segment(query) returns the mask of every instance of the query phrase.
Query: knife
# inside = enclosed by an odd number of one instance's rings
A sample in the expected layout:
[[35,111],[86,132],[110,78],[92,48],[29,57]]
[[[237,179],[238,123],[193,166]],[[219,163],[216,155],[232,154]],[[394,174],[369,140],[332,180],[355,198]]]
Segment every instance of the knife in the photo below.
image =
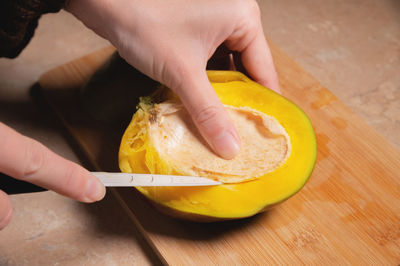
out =
[[[155,186],[210,186],[219,185],[223,183],[202,177],[182,176],[166,175],[144,174],[113,173],[99,172],[93,172],[91,173],[101,180],[104,185],[110,187]],[[0,189],[9,194],[30,193],[44,191],[47,189],[23,181],[12,178],[0,172]]]
[[107,187],[121,187],[144,186],[210,186],[219,185],[223,183],[208,178],[202,177],[167,175],[146,174],[124,173],[120,173],[98,172],[90,172],[95,176]]

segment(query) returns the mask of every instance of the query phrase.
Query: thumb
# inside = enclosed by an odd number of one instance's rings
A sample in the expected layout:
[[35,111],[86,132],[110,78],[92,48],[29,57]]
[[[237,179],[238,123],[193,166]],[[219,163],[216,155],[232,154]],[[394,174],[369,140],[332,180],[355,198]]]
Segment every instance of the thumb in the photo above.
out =
[[67,160],[54,153],[38,142],[22,135],[1,123],[0,124],[0,171],[17,179],[32,183],[54,191],[61,194],[83,202],[91,202],[99,200],[103,198],[105,193],[105,189],[102,183],[85,169],[77,164]]
[[240,144],[240,138],[233,124],[224,107],[217,96],[212,87],[204,70],[200,71],[193,71],[190,73],[202,73],[201,75],[193,77],[187,77],[180,87],[176,91],[182,102],[188,111],[199,131],[204,138],[214,151],[220,156],[225,159],[232,159],[239,152]]

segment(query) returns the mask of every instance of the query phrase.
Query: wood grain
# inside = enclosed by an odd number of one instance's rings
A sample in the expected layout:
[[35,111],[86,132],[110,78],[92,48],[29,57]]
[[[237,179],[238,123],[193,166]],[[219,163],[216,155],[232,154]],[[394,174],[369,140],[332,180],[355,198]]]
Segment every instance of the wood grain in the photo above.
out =
[[[112,190],[119,201],[164,262],[175,265],[242,264],[347,264],[392,265],[400,263],[400,153],[341,102],[327,89],[306,72],[277,47],[271,43],[271,47],[284,95],[300,106],[310,118],[316,133],[318,145],[317,164],[310,180],[303,190],[287,201],[267,212],[248,219],[208,224],[179,221],[160,214],[140,195],[132,189]],[[50,71],[41,77],[40,84],[47,100],[63,121],[66,127],[97,170],[116,171],[118,146],[125,124],[112,127],[92,120],[82,110],[78,100],[79,89],[110,55],[115,49],[109,48],[74,61]]]

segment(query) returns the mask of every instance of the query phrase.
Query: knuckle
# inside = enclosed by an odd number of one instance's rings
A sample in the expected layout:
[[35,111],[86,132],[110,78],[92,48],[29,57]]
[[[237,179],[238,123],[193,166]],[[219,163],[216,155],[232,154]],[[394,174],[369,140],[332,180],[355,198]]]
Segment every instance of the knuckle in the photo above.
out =
[[253,1],[249,1],[249,7],[248,11],[254,18],[254,16],[259,17],[261,16],[261,13],[260,8],[257,2],[252,0]]
[[229,41],[228,46],[230,49],[240,51],[242,50],[255,38],[262,28],[260,14],[260,10],[258,5],[256,1],[252,0],[248,0],[246,1],[240,1],[241,4],[236,9],[236,28]]
[[237,6],[236,10],[240,13],[238,13],[240,17],[249,21],[254,21],[255,19],[253,18],[257,18],[260,17],[261,14],[259,6],[256,1],[252,0],[239,0],[235,2],[237,2]]
[[257,4],[252,4],[247,7],[244,12],[245,12],[245,25],[248,31],[252,32],[257,30],[259,27],[261,22],[260,21],[260,11]]
[[45,164],[46,159],[45,152],[45,148],[39,143],[33,140],[27,139],[27,143],[25,153],[25,164],[22,171],[21,176],[24,179],[35,179],[37,175],[43,167]]
[[219,111],[220,113],[220,108],[216,107],[218,106],[211,105],[200,109],[195,115],[194,117],[198,124],[202,126],[207,127],[217,122]]
[[63,179],[64,187],[69,193],[67,195],[75,199],[82,199],[84,198],[85,188],[84,186],[85,184],[80,177],[82,176],[81,170],[78,166],[74,165],[71,165],[65,173],[65,175]]

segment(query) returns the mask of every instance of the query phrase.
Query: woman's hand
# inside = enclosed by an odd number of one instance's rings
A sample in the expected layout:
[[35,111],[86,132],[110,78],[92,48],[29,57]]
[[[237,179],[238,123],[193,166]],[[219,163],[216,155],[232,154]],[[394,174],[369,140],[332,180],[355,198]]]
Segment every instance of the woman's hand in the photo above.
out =
[[[232,51],[239,52],[244,68],[254,80],[278,92],[279,86],[271,55],[263,34],[257,2],[251,0],[70,0],[65,8],[72,13],[98,34],[111,41],[125,60],[145,74],[169,87],[176,92],[191,115],[200,132],[217,154],[228,159],[233,158],[239,150],[240,139],[231,121],[208,81],[205,70],[207,62],[222,43]],[[35,184],[83,202],[91,202],[103,199],[106,190],[101,182],[82,167],[55,154],[36,141],[23,136],[0,122],[0,171],[15,178]],[[0,190],[0,230],[10,222],[12,215],[12,207],[9,197]]]
[[278,92],[279,86],[276,73],[268,46],[265,40],[261,23],[258,5],[254,0],[98,0],[70,0],[65,8],[73,14],[95,32],[107,39],[117,48],[121,56],[129,63],[145,74],[172,89],[180,98],[187,109],[202,135],[217,154],[226,159],[233,158],[238,152],[240,145],[240,140],[234,126],[212,88],[208,80],[205,69],[208,60],[222,43],[229,49],[240,53],[242,62],[249,75],[256,81]]
[[[84,168],[55,154],[38,142],[20,134],[0,122],[0,172],[4,173],[17,179],[32,183],[59,193],[74,199],[84,202],[92,202],[100,200],[104,197],[105,191],[103,184],[99,181]],[[13,211],[10,200],[7,194],[0,190],[0,230],[4,228],[11,220]]]

